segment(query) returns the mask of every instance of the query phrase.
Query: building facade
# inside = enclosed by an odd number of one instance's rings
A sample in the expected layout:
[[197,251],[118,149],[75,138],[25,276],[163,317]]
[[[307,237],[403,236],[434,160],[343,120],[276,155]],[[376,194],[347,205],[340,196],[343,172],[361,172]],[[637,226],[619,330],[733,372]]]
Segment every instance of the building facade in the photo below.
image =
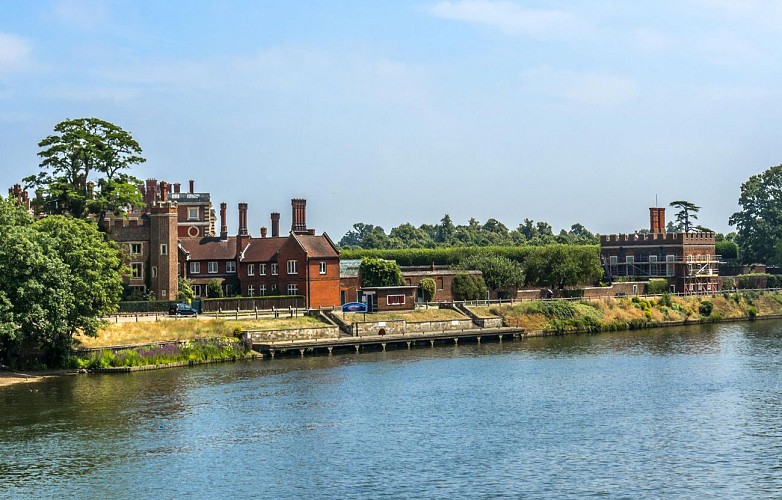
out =
[[645,281],[651,279],[666,279],[669,283],[671,291],[686,294],[709,293],[717,291],[720,287],[719,270],[719,257],[716,253],[714,232],[669,233],[665,231],[665,208],[650,208],[650,233],[619,234],[601,235],[600,240],[601,261],[604,267],[606,276],[610,283],[618,278]]

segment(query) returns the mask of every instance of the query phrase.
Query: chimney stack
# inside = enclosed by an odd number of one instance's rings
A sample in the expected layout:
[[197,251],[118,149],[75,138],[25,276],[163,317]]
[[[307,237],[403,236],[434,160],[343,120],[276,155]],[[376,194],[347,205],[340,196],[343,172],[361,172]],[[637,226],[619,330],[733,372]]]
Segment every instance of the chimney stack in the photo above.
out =
[[248,236],[247,219],[247,203],[238,203],[239,215],[239,229],[238,236]]
[[650,208],[650,232],[654,234],[666,232],[665,208]]
[[168,183],[164,181],[163,180],[160,184],[160,200],[163,204],[167,201]]
[[291,200],[292,210],[292,222],[291,231],[296,233],[301,232],[306,232],[306,200],[301,198],[295,198]]
[[271,223],[272,237],[279,237],[279,232],[280,214],[277,212],[272,212],[271,215]]
[[189,193],[192,194],[194,193],[194,181],[195,180],[191,179],[189,181]]
[[144,201],[147,206],[147,212],[149,212],[149,207],[157,201],[157,193],[158,183],[156,179],[152,178],[146,180],[146,184],[145,195]]
[[173,186],[174,191],[173,192],[178,194],[180,193],[181,185],[181,184],[177,182],[178,183],[174,183]]
[[226,221],[227,203],[223,202],[220,205],[220,219],[221,223],[220,230],[220,237],[222,240],[226,240],[228,236],[228,231]]
[[267,236],[267,229],[266,227],[262,227],[261,226],[260,231],[261,238],[266,238]]

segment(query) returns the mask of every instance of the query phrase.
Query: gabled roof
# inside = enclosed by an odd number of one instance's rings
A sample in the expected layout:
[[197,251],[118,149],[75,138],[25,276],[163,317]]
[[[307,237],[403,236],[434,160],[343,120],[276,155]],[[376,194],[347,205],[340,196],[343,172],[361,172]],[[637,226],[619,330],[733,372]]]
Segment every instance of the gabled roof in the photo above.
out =
[[321,236],[315,235],[295,234],[291,234],[298,242],[310,258],[324,258],[339,257],[339,252],[331,240],[325,232]]
[[240,260],[244,262],[265,262],[276,261],[276,254],[288,239],[287,235],[286,237],[251,238],[241,251]]
[[202,238],[180,238],[179,242],[184,251],[188,255],[190,260],[231,260],[235,259],[237,252],[236,237],[230,237],[224,240],[217,237],[204,237]]

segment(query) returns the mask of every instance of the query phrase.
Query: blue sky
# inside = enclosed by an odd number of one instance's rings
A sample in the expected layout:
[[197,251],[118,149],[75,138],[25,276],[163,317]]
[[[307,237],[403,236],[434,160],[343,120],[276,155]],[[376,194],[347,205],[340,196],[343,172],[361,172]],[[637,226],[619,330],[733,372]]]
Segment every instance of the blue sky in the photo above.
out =
[[7,0],[0,3],[0,187],[4,188],[37,171],[37,144],[60,120],[94,115],[125,128],[140,142],[148,161],[133,172],[137,177],[196,183],[197,190],[210,190],[216,203],[228,201],[230,232],[236,231],[236,203],[249,202],[249,230],[256,236],[272,210],[282,212],[284,229],[290,225],[290,197],[308,199],[308,224],[338,239],[357,221],[389,228],[404,223],[435,223],[447,212],[456,223],[495,217],[512,229],[526,218],[548,221],[557,231],[578,222],[599,233],[626,232],[648,226],[648,207],[684,198],[702,207],[699,222],[720,231],[729,230],[727,219],[736,209],[740,186],[749,176],[781,163],[782,3],[771,1],[684,0],[649,2],[604,1],[576,2],[540,1],[246,1],[185,2],[64,0],[40,1]]

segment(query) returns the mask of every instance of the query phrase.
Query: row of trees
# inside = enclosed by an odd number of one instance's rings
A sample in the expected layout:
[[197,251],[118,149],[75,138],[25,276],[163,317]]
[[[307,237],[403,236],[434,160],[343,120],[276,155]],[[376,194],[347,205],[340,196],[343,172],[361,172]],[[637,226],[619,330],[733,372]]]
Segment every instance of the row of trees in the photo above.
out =
[[487,246],[569,244],[598,244],[597,236],[580,224],[574,224],[569,231],[563,230],[554,235],[551,225],[545,222],[537,222],[527,219],[515,229],[509,230],[507,226],[493,218],[482,224],[472,217],[466,225],[454,225],[449,215],[445,214],[439,224],[426,224],[416,227],[408,223],[395,227],[387,234],[382,227],[357,222],[343,237],[339,242],[340,248],[389,249],[450,247],[455,246]]
[[75,333],[96,336],[101,325],[100,317],[115,311],[122,294],[122,263],[118,246],[99,231],[94,223],[63,216],[53,216],[34,221],[26,211],[7,200],[0,199],[0,360],[5,364],[16,364],[21,360],[35,359],[48,366],[61,366],[70,353]]

